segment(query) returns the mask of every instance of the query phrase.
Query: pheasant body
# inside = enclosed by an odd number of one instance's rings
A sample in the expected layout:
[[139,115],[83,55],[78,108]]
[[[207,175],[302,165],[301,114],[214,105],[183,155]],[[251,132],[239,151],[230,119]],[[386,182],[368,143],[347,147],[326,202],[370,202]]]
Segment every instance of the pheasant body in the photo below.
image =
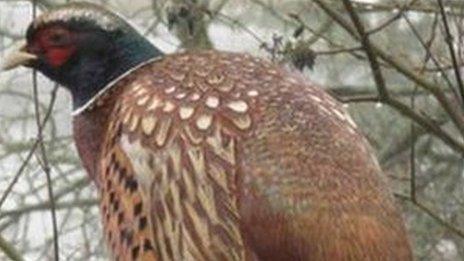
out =
[[[112,93],[95,101],[96,106],[76,117],[76,123],[89,114],[107,110],[108,127],[101,130],[106,138],[97,162],[102,162],[96,173],[102,196],[102,217],[109,217],[109,221],[104,221],[106,232],[114,253],[120,253],[129,260],[135,247],[142,253],[143,245],[149,245],[148,251],[156,253],[161,260],[242,260],[246,257],[251,260],[294,260],[359,260],[369,257],[373,260],[409,260],[409,252],[402,222],[370,149],[349,116],[338,102],[318,88],[308,84],[297,74],[290,73],[267,62],[245,55],[210,51],[170,55],[143,66],[115,85]],[[133,238],[129,246],[120,231],[129,231]],[[142,205],[144,210],[133,216],[133,207]],[[121,202],[117,209],[111,207],[115,200]],[[77,132],[89,133],[88,129],[76,128]],[[125,217],[133,227],[126,228]],[[145,225],[140,231],[140,218]],[[77,138],[77,144],[86,143]],[[122,212],[124,218],[117,223]],[[403,250],[394,252],[389,249]]]
[[[413,260],[403,222],[376,160],[367,142],[343,107],[327,93],[309,83],[300,74],[248,55],[214,51],[201,51],[164,55],[151,48],[129,28],[110,12],[88,4],[71,4],[39,19],[28,32],[28,51],[40,57],[27,65],[38,68],[53,79],[65,83],[72,93],[76,109],[74,119],[74,138],[84,166],[99,190],[101,214],[106,239],[114,260],[393,260]],[[37,46],[36,42],[48,42],[48,35],[64,31],[70,34],[70,39],[80,39],[78,43],[60,42]],[[102,46],[91,46],[85,39],[89,35],[92,43],[112,38],[110,51],[104,51]],[[70,60],[61,65],[49,53],[68,52]],[[87,24],[85,33],[66,23]],[[89,71],[96,74],[91,81],[77,81],[89,77]],[[61,17],[67,17],[56,30],[56,20]],[[143,46],[143,52],[133,56],[137,51],[136,46]],[[87,47],[83,52],[77,51],[81,45]],[[108,30],[108,35],[98,36],[103,31]],[[104,79],[95,86],[94,79]],[[104,16],[104,21],[91,22]],[[121,65],[110,61],[124,61]],[[53,27],[46,26],[52,20]]]

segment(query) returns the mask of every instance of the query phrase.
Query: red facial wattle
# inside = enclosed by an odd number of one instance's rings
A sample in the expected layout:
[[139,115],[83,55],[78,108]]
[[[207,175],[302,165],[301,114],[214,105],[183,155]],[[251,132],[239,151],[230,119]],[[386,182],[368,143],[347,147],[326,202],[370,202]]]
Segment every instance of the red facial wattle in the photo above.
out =
[[69,59],[76,49],[71,46],[67,46],[65,47],[53,47],[46,50],[45,55],[48,64],[52,66],[53,67],[59,67],[65,64]]
[[57,68],[63,66],[71,57],[75,53],[76,49],[74,42],[74,36],[71,32],[64,28],[60,26],[52,26],[39,31],[38,31],[33,39],[32,43],[29,46],[30,51],[41,56],[45,63],[52,67]]

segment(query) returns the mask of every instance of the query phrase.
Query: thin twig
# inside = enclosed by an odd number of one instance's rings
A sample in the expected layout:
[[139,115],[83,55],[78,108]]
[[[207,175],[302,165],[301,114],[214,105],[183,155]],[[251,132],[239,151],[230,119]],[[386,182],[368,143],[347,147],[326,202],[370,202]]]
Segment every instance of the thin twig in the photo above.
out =
[[446,228],[450,231],[454,233],[461,238],[464,238],[464,231],[458,228],[444,219],[442,218],[438,215],[432,210],[420,202],[414,201],[410,197],[403,195],[399,194],[395,194],[395,196],[403,200],[406,200],[411,202],[423,212],[425,213],[440,224],[441,225]]
[[[416,128],[415,124],[411,121],[410,132],[411,137],[410,152],[410,195],[412,202],[416,202],[417,198],[416,197],[416,163],[415,165],[416,159],[416,145],[417,139],[415,138],[416,134]],[[415,95],[411,95],[411,107],[414,111],[415,107],[416,99],[415,100]],[[414,91],[417,91],[417,87],[416,87]]]
[[377,89],[381,100],[388,99],[388,91],[385,84],[385,80],[382,74],[381,69],[376,56],[372,49],[370,41],[369,36],[365,31],[364,25],[362,23],[359,17],[355,11],[350,1],[351,0],[343,0],[343,3],[350,16],[352,21],[355,26],[361,40],[361,43],[365,51],[368,58]]
[[[1,219],[8,217],[12,217],[16,218],[22,215],[30,214],[31,212],[42,211],[48,211],[51,207],[52,204],[49,202],[43,202],[33,205],[25,205],[20,208],[12,210],[3,211],[0,215]],[[79,208],[97,206],[99,201],[96,199],[91,198],[89,199],[79,199],[74,201],[66,202],[55,203],[55,209],[60,209]]]
[[[37,138],[34,142],[30,148],[28,153],[22,163],[18,170],[13,177],[12,181],[9,184],[7,188],[2,195],[0,199],[0,209],[10,193],[15,185],[18,181],[20,177],[23,173],[25,169],[28,165],[39,145],[41,141]],[[56,98],[56,90],[53,90],[51,98],[51,102],[47,112],[41,124],[41,128],[44,128],[48,121],[49,121],[53,107],[54,102]]]
[[23,162],[18,170],[13,177],[13,178],[2,195],[0,199],[0,209],[10,193],[18,181],[20,177],[29,163],[37,148],[39,143],[39,139],[36,139],[34,143],[31,147]]
[[[59,261],[59,246],[58,233],[56,212],[55,203],[53,192],[51,176],[51,169],[49,165],[48,158],[46,152],[45,146],[43,142],[43,128],[41,124],[41,119],[40,115],[38,91],[37,80],[37,73],[34,69],[33,74],[33,94],[34,100],[37,129],[37,138],[39,147],[39,151],[41,155],[40,160],[41,164],[40,165],[46,176],[47,182],[47,190],[49,198],[50,204],[50,208],[53,230],[54,252],[55,260]],[[57,86],[55,86],[52,92],[53,93],[52,97],[57,97],[56,96]],[[53,106],[55,99],[53,98],[51,104]]]
[[243,31],[249,35],[261,45],[266,43],[260,36],[246,26],[239,20],[231,17],[227,15],[220,12],[219,11],[216,15],[216,18],[219,20],[226,21],[232,24],[233,25],[240,27]]
[[418,0],[412,0],[412,1],[400,7],[399,6],[399,11],[397,11],[395,15],[394,15],[386,21],[377,27],[367,32],[370,35],[374,34],[381,31],[385,28],[387,27],[394,22],[398,20],[402,17],[400,16],[404,16],[404,13],[410,9],[410,7],[414,5]]
[[[379,65],[377,61],[376,56],[372,49],[368,36],[360,19],[349,0],[343,0],[343,3],[350,16],[359,36],[361,42],[366,52],[379,93],[380,100],[396,108],[400,106],[406,107],[404,105],[393,99],[389,98],[384,79]],[[411,162],[411,193],[410,200],[424,212],[436,220],[441,224],[461,237],[464,237],[464,233],[456,227],[440,218],[440,217],[417,200],[416,194],[415,157],[415,139],[412,139],[410,160]],[[413,113],[415,108],[414,100],[414,96],[412,96],[412,106],[410,110]],[[414,123],[411,129],[411,135],[414,136]]]
[[458,89],[460,93],[461,97],[461,105],[464,106],[464,86],[463,81],[460,74],[460,71],[457,60],[453,45],[453,37],[450,30],[446,14],[444,10],[444,8],[442,0],[437,0],[442,18],[443,23],[445,31],[445,42],[447,43],[452,61],[456,78],[458,85]]
[[[53,231],[54,253],[55,261],[59,261],[59,246],[58,233],[56,212],[51,177],[51,170],[49,165],[48,158],[43,140],[43,129],[41,124],[41,120],[39,104],[38,84],[37,79],[37,71],[33,70],[32,76],[33,86],[34,107],[36,116],[37,134],[37,139],[39,142],[39,149],[41,156],[42,168],[46,176],[47,182],[47,188],[50,204],[50,208]],[[32,20],[35,20],[37,13],[37,6],[35,1],[33,1]],[[56,95],[57,86],[55,86],[53,91]],[[54,103],[54,98],[50,105],[52,107]]]
[[[464,121],[461,113],[450,102],[441,88],[413,72],[405,65],[377,46],[371,43],[372,51],[381,59],[422,88],[430,92],[437,100],[450,117],[452,121],[459,131],[464,135]],[[437,137],[442,140],[452,148],[461,154],[464,154],[464,144],[448,134],[443,130],[436,127],[426,119],[412,111],[412,110],[400,102],[395,100],[389,100],[388,104],[396,109],[405,116],[413,116],[413,118],[418,124],[432,132]],[[356,30],[348,21],[323,0],[313,0],[325,13],[331,17],[354,38],[359,41],[361,40],[359,35]]]
[[[386,4],[382,3],[384,1],[378,1],[377,3],[373,2],[368,3],[360,1],[353,1],[356,11],[363,13],[391,12],[398,9],[397,5]],[[408,11],[423,13],[438,13],[436,6],[432,4],[428,4],[427,1],[422,0],[410,6]],[[462,12],[452,10],[459,10],[463,8],[463,4],[458,1],[449,1],[448,6],[446,6],[450,8],[449,15],[457,16],[461,17],[463,16]]]
[[[451,89],[453,93],[457,98],[457,94],[456,91],[448,77],[447,73],[440,66],[440,64],[435,56],[431,51],[431,47],[434,37],[434,32],[435,30],[433,25],[432,34],[429,41],[425,42],[420,35],[418,31],[408,17],[408,16],[404,15],[403,17],[411,31],[420,43],[427,55],[439,70],[438,70],[450,89]],[[419,69],[422,71],[426,71],[426,67]],[[434,24],[435,26],[435,22],[434,20]]]
[[314,52],[317,56],[328,55],[334,55],[341,54],[350,53],[362,50],[362,47],[353,47],[349,48],[346,48],[330,50],[315,50]]

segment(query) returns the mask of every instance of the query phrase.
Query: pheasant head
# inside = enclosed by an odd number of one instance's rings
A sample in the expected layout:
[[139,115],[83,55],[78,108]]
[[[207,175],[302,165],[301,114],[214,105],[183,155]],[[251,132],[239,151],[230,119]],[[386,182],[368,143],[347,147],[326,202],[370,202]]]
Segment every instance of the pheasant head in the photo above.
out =
[[33,21],[28,28],[26,37],[27,41],[17,53],[11,56],[3,65],[4,69],[12,69],[18,66],[23,65],[37,69],[52,80],[69,89],[72,94],[74,109],[83,106],[103,88],[109,83],[137,65],[154,57],[162,55],[160,51],[123,19],[116,14],[91,3],[72,3],[55,9],[42,15]]

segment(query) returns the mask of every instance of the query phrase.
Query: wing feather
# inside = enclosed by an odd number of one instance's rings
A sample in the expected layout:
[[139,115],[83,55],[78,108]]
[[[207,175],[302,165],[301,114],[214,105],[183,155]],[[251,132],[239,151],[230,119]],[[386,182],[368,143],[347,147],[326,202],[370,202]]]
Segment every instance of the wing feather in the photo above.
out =
[[[120,140],[121,146],[132,163],[136,177],[141,183],[141,193],[150,203],[150,215],[155,241],[155,248],[162,260],[187,260],[191,258],[198,260],[243,260],[244,254],[243,238],[240,232],[240,221],[236,194],[233,189],[238,167],[235,153],[236,143],[240,136],[240,131],[249,128],[251,119],[244,111],[249,107],[242,102],[233,103],[220,96],[220,91],[209,88],[184,90],[179,83],[166,81],[163,88],[154,88],[148,84],[143,90],[140,83],[133,83],[133,87],[129,87],[120,107],[125,108],[117,118],[123,119],[123,133]],[[222,114],[221,110],[229,110]]]

